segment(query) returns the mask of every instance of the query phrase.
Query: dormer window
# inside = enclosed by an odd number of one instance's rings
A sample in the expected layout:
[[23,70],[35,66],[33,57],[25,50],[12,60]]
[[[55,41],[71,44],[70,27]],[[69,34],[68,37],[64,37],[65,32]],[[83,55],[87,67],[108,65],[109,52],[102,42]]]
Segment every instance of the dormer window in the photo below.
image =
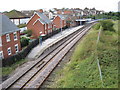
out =
[[14,34],[14,40],[17,40],[17,32],[12,33]]
[[8,34],[6,34],[6,41],[9,42],[10,40],[10,35]]

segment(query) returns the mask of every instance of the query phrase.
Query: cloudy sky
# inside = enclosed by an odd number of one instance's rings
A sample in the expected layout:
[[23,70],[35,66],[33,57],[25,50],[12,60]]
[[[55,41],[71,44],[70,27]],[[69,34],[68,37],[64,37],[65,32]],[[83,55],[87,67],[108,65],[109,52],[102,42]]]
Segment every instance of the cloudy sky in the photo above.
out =
[[1,2],[0,0],[1,5],[0,3],[0,12],[14,10],[12,9],[21,10],[34,10],[44,8],[48,9],[51,8],[64,8],[62,7],[69,8],[79,8],[84,9],[85,7],[92,8],[94,7],[99,10],[103,10],[107,12],[112,11],[118,11],[118,3],[120,0],[2,0]]

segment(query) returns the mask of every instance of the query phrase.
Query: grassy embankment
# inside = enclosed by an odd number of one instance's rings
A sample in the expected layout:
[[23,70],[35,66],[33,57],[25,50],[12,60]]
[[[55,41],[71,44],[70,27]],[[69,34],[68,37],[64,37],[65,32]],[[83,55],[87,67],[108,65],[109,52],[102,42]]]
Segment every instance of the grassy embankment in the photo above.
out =
[[[63,70],[57,72],[57,77],[55,78],[56,82],[52,85],[49,87],[56,88],[102,88],[102,82],[101,82],[98,68],[96,58],[96,43],[98,35],[99,30],[96,30],[97,26],[98,25],[95,25],[85,38],[81,41],[80,40],[80,44],[78,44],[71,58],[71,61],[67,64]],[[115,23],[114,27],[116,31],[117,32],[106,31],[102,31],[100,38],[100,39],[97,50],[98,57],[99,59],[102,72],[103,82],[104,88],[117,88],[118,86],[118,43],[118,25],[117,21],[113,22]]]

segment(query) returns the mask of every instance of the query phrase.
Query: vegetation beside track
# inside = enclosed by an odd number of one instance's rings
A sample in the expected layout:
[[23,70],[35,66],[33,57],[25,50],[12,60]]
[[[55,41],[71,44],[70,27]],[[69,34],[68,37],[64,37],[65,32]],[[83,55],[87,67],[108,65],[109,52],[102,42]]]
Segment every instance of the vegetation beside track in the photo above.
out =
[[14,64],[13,64],[10,66],[8,66],[0,68],[2,72],[2,74],[1,74],[0,77],[2,76],[1,75],[3,76],[2,77],[8,77],[12,72],[13,74],[13,72],[16,68],[20,66],[24,63],[28,61],[24,59],[19,61],[18,61]]
[[[56,74],[55,82],[49,87],[54,88],[103,88],[101,87],[108,88],[118,88],[118,44],[120,44],[118,41],[118,21],[113,21],[115,31],[103,30],[102,31],[100,36],[100,40],[97,46],[97,54],[96,51],[96,43],[98,35],[99,30],[102,28],[99,27],[101,27],[100,23],[96,24],[90,31],[87,36],[84,37],[76,47],[76,48],[73,54],[69,63],[60,71],[56,72],[57,76]],[[101,68],[103,80],[103,87],[101,82],[99,72],[97,63],[96,56],[98,56]],[[96,30],[97,28],[98,30]]]

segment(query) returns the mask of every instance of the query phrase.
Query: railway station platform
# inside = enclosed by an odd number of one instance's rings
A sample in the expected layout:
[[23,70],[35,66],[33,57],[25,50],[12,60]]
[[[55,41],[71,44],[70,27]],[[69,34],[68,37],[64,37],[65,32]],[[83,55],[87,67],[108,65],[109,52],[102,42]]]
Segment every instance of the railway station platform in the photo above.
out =
[[55,35],[50,38],[49,38],[42,42],[42,46],[40,43],[34,48],[33,48],[26,58],[26,59],[30,60],[29,59],[31,60],[34,59],[32,60],[37,59],[38,55],[39,57],[45,49],[48,48],[57,42],[69,35],[74,32],[83,27],[84,26],[78,26],[76,27],[69,28]]

